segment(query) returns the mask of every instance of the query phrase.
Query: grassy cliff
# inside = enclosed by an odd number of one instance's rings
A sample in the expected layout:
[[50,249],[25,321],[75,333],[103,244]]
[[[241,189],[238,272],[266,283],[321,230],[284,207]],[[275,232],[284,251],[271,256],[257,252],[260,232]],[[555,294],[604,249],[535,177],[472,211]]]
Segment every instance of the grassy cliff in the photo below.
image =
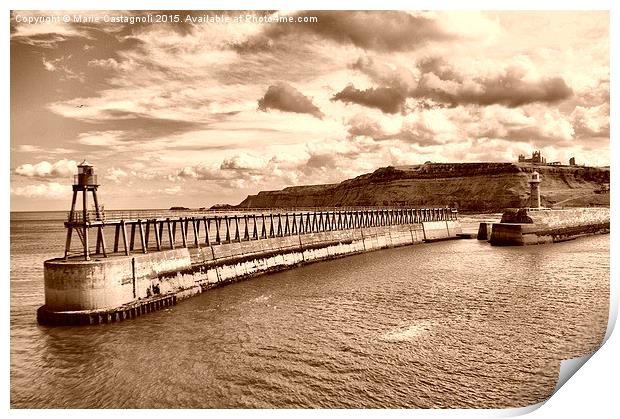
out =
[[361,206],[394,206],[427,207],[450,206],[456,207],[462,212],[499,212],[506,208],[528,206],[530,186],[528,182],[531,171],[536,170],[541,174],[541,198],[544,206],[609,206],[609,192],[604,190],[609,184],[609,168],[554,166],[532,166],[509,163],[428,163],[422,165],[394,167],[390,166],[335,184],[290,187],[277,191],[263,191],[247,197],[238,207],[247,208],[277,208]]

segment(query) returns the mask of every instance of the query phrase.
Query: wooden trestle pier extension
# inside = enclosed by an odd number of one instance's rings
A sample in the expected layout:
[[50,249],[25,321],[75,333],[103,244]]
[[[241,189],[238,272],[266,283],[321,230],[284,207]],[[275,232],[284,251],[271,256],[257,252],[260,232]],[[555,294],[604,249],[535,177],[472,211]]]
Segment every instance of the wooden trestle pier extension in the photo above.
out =
[[[143,253],[172,249],[179,247],[197,247],[289,236],[293,235],[359,228],[397,225],[436,221],[457,220],[457,211],[451,208],[409,209],[385,209],[267,213],[260,213],[216,216],[208,215],[200,216],[117,219],[106,219],[103,213],[98,212],[91,217],[85,212],[79,216],[72,210],[65,225],[68,229],[65,258],[69,258],[72,230],[76,230],[82,240],[83,248],[79,253],[87,260],[92,256],[107,257],[109,252],[105,245],[104,226],[114,227],[114,238],[113,253],[121,252],[126,255],[136,251]],[[88,237],[88,229],[97,229],[97,238],[94,252],[89,248]]]

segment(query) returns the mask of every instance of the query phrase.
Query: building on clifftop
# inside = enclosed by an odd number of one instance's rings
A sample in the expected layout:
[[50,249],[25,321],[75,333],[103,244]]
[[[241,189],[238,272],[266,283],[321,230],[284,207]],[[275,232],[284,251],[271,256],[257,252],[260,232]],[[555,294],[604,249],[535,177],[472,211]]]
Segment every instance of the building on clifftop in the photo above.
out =
[[546,158],[542,157],[540,151],[534,151],[531,158],[526,158],[525,155],[521,154],[519,155],[518,160],[519,163],[529,163],[533,164],[546,165]]

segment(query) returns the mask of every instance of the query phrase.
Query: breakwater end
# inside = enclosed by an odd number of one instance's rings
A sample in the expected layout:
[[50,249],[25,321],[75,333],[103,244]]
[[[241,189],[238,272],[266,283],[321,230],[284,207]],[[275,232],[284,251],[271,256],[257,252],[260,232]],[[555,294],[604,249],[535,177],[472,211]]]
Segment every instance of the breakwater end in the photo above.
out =
[[[492,223],[489,241],[493,245],[526,245],[559,242],[574,239],[581,236],[595,234],[602,234],[610,232],[610,208],[577,208],[559,209],[537,208],[521,208],[505,210],[500,223]],[[487,223],[481,223],[478,238],[485,239],[488,232],[488,227]]]

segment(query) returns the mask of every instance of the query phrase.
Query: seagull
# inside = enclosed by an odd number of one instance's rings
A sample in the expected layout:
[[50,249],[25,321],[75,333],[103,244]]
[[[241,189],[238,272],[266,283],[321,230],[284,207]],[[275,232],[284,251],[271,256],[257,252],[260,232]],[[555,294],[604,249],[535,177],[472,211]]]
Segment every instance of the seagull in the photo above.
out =
[[75,107],[80,108],[81,108],[85,106],[82,104],[78,106]]

